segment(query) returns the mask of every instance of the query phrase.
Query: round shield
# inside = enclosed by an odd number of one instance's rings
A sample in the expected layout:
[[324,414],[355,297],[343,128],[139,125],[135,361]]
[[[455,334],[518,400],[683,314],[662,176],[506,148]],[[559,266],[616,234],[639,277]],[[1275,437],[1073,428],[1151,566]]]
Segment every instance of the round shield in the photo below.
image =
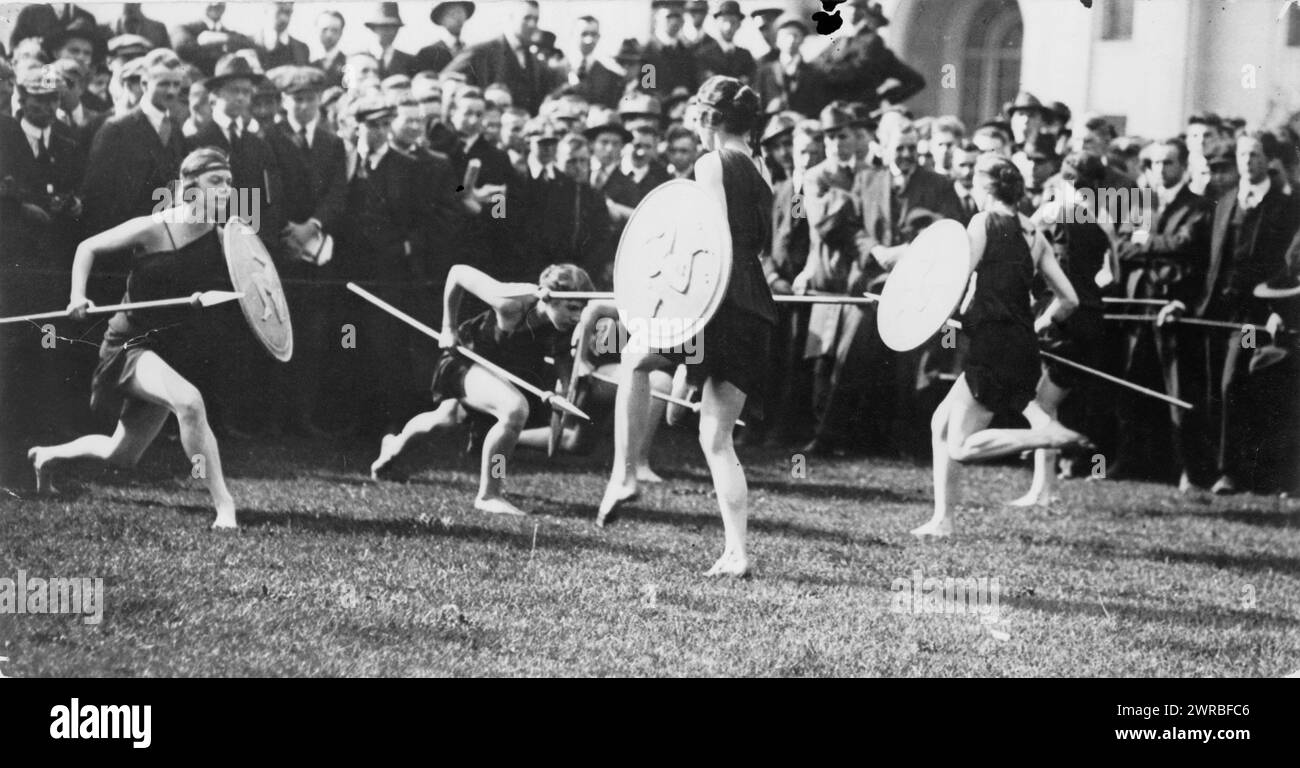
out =
[[276,269],[264,245],[255,232],[242,220],[234,217],[225,227],[223,247],[232,284],[235,290],[243,293],[240,303],[242,311],[255,336],[272,356],[283,362],[290,361],[293,351],[293,333],[288,307]]
[[679,348],[703,329],[722,302],[728,285],[732,264],[732,247],[726,211],[718,200],[696,181],[677,179],[656,187],[641,201],[627,223],[619,243],[613,275],[615,300],[622,320],[629,333],[629,347],[663,352]]
[[944,219],[931,224],[916,237],[889,275],[878,305],[878,325],[881,338],[890,349],[897,351],[909,351],[923,344],[942,328],[959,304],[967,287],[971,271],[969,241],[964,227],[953,219]]

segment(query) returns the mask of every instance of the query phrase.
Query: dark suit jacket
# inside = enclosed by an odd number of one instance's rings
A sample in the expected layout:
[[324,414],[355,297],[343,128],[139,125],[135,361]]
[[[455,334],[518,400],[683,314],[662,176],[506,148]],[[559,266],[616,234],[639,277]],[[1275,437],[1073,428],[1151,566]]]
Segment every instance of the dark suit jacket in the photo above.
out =
[[603,195],[584,183],[579,183],[559,172],[553,180],[527,178],[519,183],[523,189],[521,198],[525,205],[525,231],[529,233],[528,241],[522,242],[518,260],[518,279],[535,280],[543,268],[554,263],[572,263],[584,267],[598,283],[612,264],[613,248],[610,242],[610,219]]
[[416,72],[429,71],[440,73],[455,58],[455,54],[445,41],[439,40],[430,45],[423,47],[416,53],[414,67]]
[[379,68],[379,75],[381,79],[397,74],[412,75],[416,73],[416,60],[413,55],[394,48],[390,60],[386,66],[381,60]]
[[268,142],[259,135],[246,131],[242,134],[238,147],[231,148],[228,138],[214,120],[187,139],[187,152],[205,146],[217,147],[229,153],[231,166],[233,195],[248,195],[247,200],[252,203],[252,190],[257,190],[260,218],[258,235],[272,255],[278,257],[281,252],[279,236],[287,220],[286,215],[286,193],[277,159]]
[[776,183],[773,190],[772,241],[765,263],[766,272],[775,274],[786,281],[792,281],[805,267],[810,248],[808,219],[802,208],[802,199],[798,200],[800,208],[796,208],[796,196],[801,191],[795,189],[792,178]]
[[28,4],[18,12],[10,37],[10,49],[14,49],[19,41],[32,37],[44,38],[55,30],[65,27],[74,20],[80,18],[96,25],[96,19],[92,13],[78,6],[70,6],[67,17],[59,17],[51,6],[42,4]]
[[1127,284],[1127,296],[1137,298],[1166,298],[1190,304],[1201,290],[1208,261],[1210,225],[1213,211],[1204,199],[1184,185],[1169,205],[1159,212],[1147,240],[1140,244],[1125,241],[1120,248],[1120,261],[1130,269]]
[[766,110],[774,98],[782,98],[787,108],[798,112],[809,118],[817,118],[822,107],[827,103],[825,77],[821,70],[806,61],[800,63],[794,78],[789,78],[779,61],[759,66],[755,80],[755,86],[760,96],[761,106]]
[[[1275,179],[1259,205],[1261,218],[1247,260],[1257,267],[1262,281],[1280,272],[1285,263],[1285,253],[1300,224],[1300,218],[1295,199],[1284,194]],[[1217,202],[1213,219],[1208,266],[1203,287],[1195,305],[1194,315],[1203,316],[1217,296],[1224,263],[1227,257],[1227,232],[1238,207],[1237,196],[1238,191],[1235,187],[1223,194]],[[1263,308],[1262,300],[1246,297],[1246,304],[1255,309]]]
[[[883,99],[895,104],[903,102],[924,88],[926,79],[899,60],[876,33],[864,31],[844,41],[827,47],[814,62],[824,73],[827,83],[827,101],[839,99],[864,102],[872,109],[878,107]],[[902,84],[880,94],[879,89],[890,78],[898,79]]]
[[748,84],[753,81],[756,65],[753,55],[746,49],[738,45],[728,52],[723,50],[720,44],[711,38],[695,47],[694,52],[696,67],[696,79],[700,84],[713,75],[723,75],[739,79]]
[[287,121],[275,123],[267,129],[265,136],[276,158],[285,192],[285,217],[288,222],[301,223],[313,218],[319,221],[326,232],[332,232],[345,211],[347,194],[347,151],[342,140],[332,133],[319,120],[313,133],[310,147],[303,146]]
[[392,280],[421,280],[428,278],[429,256],[436,244],[432,243],[429,223],[434,214],[434,185],[427,178],[431,166],[417,157],[390,145],[376,167],[364,176],[356,173],[349,183],[348,206],[344,226],[349,245],[347,271],[351,277]]
[[324,71],[326,75],[326,87],[342,85],[343,74],[347,56],[343,54],[341,50],[336,49],[337,55],[327,62],[325,58],[318,59],[311,62],[311,65],[316,67]]
[[208,29],[204,20],[180,25],[173,29],[171,36],[172,47],[181,59],[196,66],[208,76],[212,75],[216,63],[223,55],[245,49],[255,49],[256,45],[249,37],[227,28],[228,40],[223,45],[214,45],[200,46],[197,41],[201,33]]
[[478,215],[466,221],[457,257],[458,261],[472,264],[495,276],[502,275],[513,260],[511,250],[518,243],[517,235],[525,217],[510,213],[521,208],[516,199],[520,191],[519,179],[507,153],[480,138],[466,152],[460,139],[448,145],[448,155],[454,170],[454,186],[461,185],[469,160],[480,160],[481,168],[476,186],[503,184],[507,187],[505,203],[507,215],[499,218],[492,215],[495,203],[487,203]]
[[146,17],[142,17],[137,23],[129,24],[124,17],[119,17],[110,24],[103,27],[107,38],[125,34],[134,34],[144,37],[156,48],[168,48],[171,44],[170,37],[165,25],[161,22]]
[[695,50],[706,44],[702,42],[694,50],[679,41],[676,46],[666,47],[656,39],[652,39],[641,51],[640,64],[636,71],[637,79],[641,77],[642,68],[648,64],[654,66],[655,80],[654,92],[663,98],[669,95],[679,87],[684,87],[689,93],[694,93],[698,86]]
[[[611,70],[596,59],[590,65],[584,78],[579,81],[576,89],[590,104],[597,104],[616,109],[622,96],[625,75]],[[580,62],[572,62],[567,72],[575,72]]]
[[527,69],[521,67],[514,51],[505,37],[501,36],[469,47],[447,65],[445,71],[463,73],[469,84],[484,88],[496,82],[505,83],[513,96],[515,106],[536,114],[544,97],[552,88],[552,74],[544,63],[531,54],[526,57]]
[[298,39],[291,37],[287,46],[276,45],[268,48],[264,43],[264,36],[259,34],[255,40],[258,56],[264,71],[283,65],[305,65],[309,63],[310,53],[307,45]]
[[137,216],[149,214],[161,201],[154,193],[166,187],[177,179],[181,162],[186,154],[185,142],[179,123],[173,119],[171,136],[168,145],[164,147],[144,112],[138,107],[128,114],[108,119],[94,136],[89,155],[82,196],[85,208],[84,218],[90,232],[97,233]]
[[631,176],[618,169],[612,173],[601,191],[607,197],[617,203],[634,208],[650,191],[672,178],[662,166],[656,163],[652,163],[648,171],[639,184],[634,181]]
[[56,120],[51,124],[48,148],[50,163],[47,167],[37,161],[20,123],[21,112],[18,117],[1,116],[0,145],[0,179],[3,183],[5,197],[45,207],[50,203],[49,186],[53,187],[54,195],[79,194],[84,171],[84,152],[79,145],[75,130]]
[[886,272],[870,255],[871,248],[878,244],[885,246],[898,245],[905,241],[899,230],[912,212],[924,209],[941,217],[961,221],[965,213],[950,178],[919,166],[911,175],[906,185],[895,195],[891,195],[892,175],[888,169],[869,168],[859,172],[855,178],[853,194],[861,222],[861,229],[855,239],[860,280],[850,279],[850,292],[866,289],[881,282]]

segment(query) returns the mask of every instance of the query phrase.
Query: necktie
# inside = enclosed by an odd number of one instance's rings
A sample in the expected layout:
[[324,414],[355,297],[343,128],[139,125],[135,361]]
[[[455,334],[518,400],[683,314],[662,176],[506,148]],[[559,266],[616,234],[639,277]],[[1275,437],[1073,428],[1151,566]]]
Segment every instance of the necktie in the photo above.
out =
[[36,159],[39,164],[48,165],[52,162],[48,152],[48,149],[43,132],[38,139],[37,148]]
[[1251,211],[1256,205],[1257,201],[1255,195],[1255,190],[1253,189],[1248,189],[1244,197],[1242,206],[1244,211]]
[[581,63],[578,72],[578,77],[580,81],[585,79],[587,77],[589,66],[588,61],[585,57]]
[[239,129],[237,121],[232,121],[230,128],[229,139],[232,151],[235,149],[239,141],[240,135]]
[[296,143],[298,144],[299,148],[305,151],[309,149],[308,137],[305,125],[301,126],[298,131],[296,137]]
[[356,171],[357,177],[364,179],[368,177],[369,171],[369,161],[370,153],[367,147],[367,149],[361,153]]
[[164,147],[168,146],[172,132],[172,126],[169,119],[164,118],[164,120],[159,124],[158,134],[161,142]]

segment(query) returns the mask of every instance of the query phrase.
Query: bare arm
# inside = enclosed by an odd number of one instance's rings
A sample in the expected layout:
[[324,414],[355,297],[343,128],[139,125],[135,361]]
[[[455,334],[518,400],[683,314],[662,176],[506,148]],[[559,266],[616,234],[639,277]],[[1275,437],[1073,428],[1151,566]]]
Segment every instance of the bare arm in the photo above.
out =
[[724,222],[728,210],[722,170],[721,157],[718,152],[710,152],[698,158],[695,164],[695,173],[696,181],[702,185],[720,203]]
[[[574,342],[576,349],[574,356],[575,364],[580,366],[584,374],[595,368],[593,360],[597,353],[595,346],[595,335],[599,321],[607,318],[619,323],[618,307],[611,301],[591,301],[584,309],[574,333]],[[599,350],[602,351],[616,352],[619,350]]]
[[442,347],[447,348],[457,345],[456,323],[462,298],[467,291],[487,304],[497,313],[499,322],[504,325],[513,325],[526,309],[517,292],[512,293],[506,284],[496,280],[480,270],[464,264],[457,264],[449,269],[444,292],[443,337]]
[[1069,280],[1060,266],[1054,251],[1041,232],[1036,230],[1031,248],[1037,271],[1043,276],[1054,296],[1052,301],[1035,323],[1035,331],[1041,331],[1053,322],[1060,322],[1067,318],[1079,305],[1078,297]]
[[113,228],[82,241],[77,247],[71,271],[71,285],[68,309],[73,316],[80,318],[84,317],[84,309],[92,304],[85,295],[86,287],[95,259],[101,254],[141,247],[151,248],[156,245],[157,224],[151,216],[132,218]]

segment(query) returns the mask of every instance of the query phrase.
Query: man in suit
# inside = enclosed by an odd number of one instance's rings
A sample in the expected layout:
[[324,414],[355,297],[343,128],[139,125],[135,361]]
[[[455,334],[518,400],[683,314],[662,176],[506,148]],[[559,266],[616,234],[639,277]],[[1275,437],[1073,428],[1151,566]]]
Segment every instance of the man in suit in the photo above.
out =
[[[680,90],[689,93],[694,93],[698,86],[694,49],[681,38],[683,4],[678,0],[654,0],[652,7],[654,11],[654,24],[651,38],[641,51],[639,63],[631,74],[643,89],[659,95],[662,100]],[[653,87],[645,81],[653,72]],[[654,68],[645,70],[646,64]]]
[[329,130],[320,116],[320,95],[325,83],[325,73],[316,68],[291,66],[276,70],[275,78],[285,119],[266,127],[264,134],[280,170],[285,196],[285,228],[279,233],[282,247],[277,265],[295,327],[295,354],[289,365],[273,367],[273,391],[277,399],[274,423],[296,433],[316,437],[322,434],[313,421],[326,347],[331,335],[333,289],[322,281],[334,276],[333,262],[321,264],[318,245],[323,245],[325,236],[334,237],[341,224],[347,201],[347,151],[342,141]]
[[693,131],[681,125],[674,125],[667,133],[665,141],[667,157],[666,169],[672,178],[694,180],[694,165],[700,154],[698,135]]
[[396,48],[394,43],[398,33],[403,25],[397,2],[385,2],[379,4],[376,14],[364,23],[375,36],[375,41],[369,51],[375,58],[379,66],[378,76],[382,80],[394,74],[403,74],[409,76],[415,72],[415,57]]
[[140,3],[124,3],[122,14],[110,24],[105,27],[107,39],[126,34],[137,35],[148,41],[152,48],[166,48],[170,46],[170,38],[165,25],[161,22],[148,18],[143,14]]
[[276,157],[267,143],[252,127],[251,105],[258,86],[265,81],[265,76],[255,71],[244,57],[232,53],[219,61],[212,77],[205,82],[213,106],[211,123],[198,130],[186,143],[189,150],[205,146],[214,146],[228,153],[232,172],[232,187],[239,194],[255,194],[260,222],[258,233],[270,253],[278,254],[280,250],[280,233],[286,224],[284,191]]
[[758,26],[758,31],[768,47],[767,51],[757,61],[758,67],[776,62],[779,57],[776,38],[777,28],[774,23],[784,15],[779,8],[760,8],[750,14]]
[[667,171],[659,161],[657,155],[657,148],[660,137],[660,130],[652,123],[639,123],[632,131],[630,152],[625,153],[621,167],[610,175],[601,191],[612,201],[628,209],[634,209],[650,191],[671,179]]
[[883,103],[900,104],[924,88],[925,80],[921,75],[899,60],[884,43],[877,30],[890,23],[881,10],[880,3],[866,0],[848,0],[853,13],[851,35],[826,47],[815,63],[824,73],[827,83],[827,98],[833,100],[863,101],[873,110]]
[[826,103],[825,79],[821,70],[803,59],[800,50],[809,30],[802,16],[790,14],[781,17],[775,24],[777,60],[759,65],[755,83],[761,102],[765,106],[771,105],[774,100],[779,100],[783,108],[795,111],[814,119]]
[[679,2],[682,6],[684,23],[679,34],[681,41],[688,47],[694,49],[704,44],[712,42],[713,38],[704,31],[704,26],[708,15],[709,5],[706,0],[690,0],[683,4]]
[[219,59],[236,51],[255,48],[253,41],[248,37],[225,26],[222,21],[226,8],[225,2],[207,3],[204,20],[179,25],[174,28],[171,35],[172,48],[185,61],[196,66],[206,75],[211,76]]
[[425,71],[440,72],[465,49],[465,45],[461,38],[462,31],[465,24],[475,13],[476,3],[461,1],[435,3],[429,17],[435,25],[434,34],[437,39],[431,44],[419,50],[416,55],[415,71]]
[[530,47],[537,30],[538,10],[536,3],[529,0],[510,0],[505,26],[506,31],[500,36],[472,46],[465,50],[448,65],[445,71],[463,74],[468,84],[484,88],[494,83],[503,83],[513,96],[514,105],[528,110],[530,114],[537,114],[543,99],[553,86],[549,67],[533,54]]
[[[80,142],[83,129],[102,113],[85,108],[81,98],[90,74],[76,59],[64,58],[54,62],[48,67],[59,76],[61,83],[57,120],[72,130]],[[81,152],[89,152],[89,146],[81,146]]]
[[[1253,295],[1254,286],[1283,271],[1284,256],[1300,222],[1295,199],[1285,194],[1268,173],[1268,163],[1280,156],[1280,146],[1271,133],[1261,132],[1239,136],[1235,145],[1240,180],[1237,188],[1224,193],[1216,203],[1211,235],[1209,259],[1203,287],[1192,309],[1194,316],[1226,321],[1263,324],[1268,318],[1267,304]],[[1220,335],[1205,333],[1211,375],[1223,372],[1218,392],[1210,391],[1219,412],[1218,478],[1212,490],[1217,494],[1233,494],[1254,480],[1251,452],[1267,441],[1268,425],[1258,418],[1276,397],[1294,397],[1294,393],[1263,392],[1254,386],[1248,371],[1254,339],[1246,333],[1232,333],[1226,341]]]
[[268,27],[260,32],[254,41],[263,70],[268,71],[280,66],[293,65],[302,66],[307,64],[310,58],[308,46],[303,42],[289,35],[288,28],[293,14],[294,2],[274,2],[268,9]]
[[[159,202],[157,190],[165,189],[177,178],[185,150],[181,127],[171,114],[179,97],[184,75],[180,59],[170,49],[157,49],[138,60],[144,92],[139,104],[128,113],[108,119],[96,134],[90,151],[82,194],[88,232],[101,232],[134,217],[149,214]],[[96,273],[113,263],[96,265]],[[118,262],[115,266],[124,267],[126,262]]]
[[747,84],[752,81],[756,65],[751,52],[735,43],[735,37],[743,22],[744,17],[737,0],[723,0],[713,15],[718,31],[718,37],[702,43],[695,48],[697,72],[697,82],[703,82],[713,75],[723,75],[736,78]]
[[606,275],[612,267],[613,251],[608,239],[610,231],[608,213],[602,196],[588,185],[590,151],[587,140],[579,134],[560,136],[559,132],[535,121],[529,128],[530,139],[529,172],[521,182],[525,213],[524,231],[529,233],[527,254],[522,254],[518,271],[520,280],[529,274],[535,275],[551,263],[574,263],[584,267],[595,279]]
[[30,38],[39,38],[43,40],[58,30],[65,29],[76,20],[81,20],[94,26],[96,20],[92,12],[70,3],[34,3],[24,6],[18,13],[10,37],[10,47],[11,51],[16,49],[20,41]]
[[513,242],[511,210],[505,195],[517,178],[508,154],[484,138],[482,122],[486,104],[481,90],[470,87],[458,94],[449,114],[450,126],[456,135],[456,141],[447,148],[458,180],[463,178],[470,163],[477,159],[480,170],[469,199],[472,215],[466,223],[463,248],[460,260],[482,269],[490,274],[499,274],[510,267]]
[[[428,166],[393,140],[392,125],[398,109],[378,96],[365,96],[353,103],[353,117],[358,127],[358,142],[348,164],[350,178],[345,229],[347,260],[339,266],[345,278],[361,281],[379,281],[406,300],[417,300],[429,291],[401,290],[393,286],[425,286],[427,258],[440,245],[432,242],[428,224],[434,215],[434,195],[438,192],[427,179]],[[360,309],[357,346],[365,361],[356,369],[361,375],[356,402],[366,402],[370,423],[361,425],[365,432],[396,433],[421,405],[421,390],[429,379],[419,377],[412,354],[412,336],[408,327],[383,312],[368,308]],[[417,316],[429,310],[416,309]]]
[[317,29],[322,53],[320,57],[312,61],[311,65],[326,73],[326,88],[341,86],[347,57],[339,47],[346,21],[342,14],[335,10],[328,10],[320,13],[317,18]]
[[[1191,305],[1202,287],[1208,258],[1209,232],[1212,210],[1204,199],[1189,189],[1189,150],[1181,139],[1171,138],[1152,146],[1150,151],[1151,167],[1148,173],[1155,207],[1120,249],[1120,261],[1128,270],[1126,293],[1130,298],[1159,299]],[[1180,489],[1212,483],[1213,457],[1204,409],[1192,412],[1171,406],[1167,419],[1161,414],[1154,419],[1146,401],[1126,396],[1119,402],[1120,441],[1111,475],[1144,463],[1157,472],[1162,454],[1157,447],[1144,457],[1142,447],[1156,445],[1155,437],[1168,425],[1172,428],[1173,468],[1180,473]],[[1142,323],[1127,328],[1124,378],[1137,383],[1164,388],[1166,394],[1193,402],[1206,402],[1202,329]]]
[[602,61],[594,54],[600,38],[600,23],[595,17],[587,15],[579,18],[576,24],[577,56],[568,64],[566,77],[568,84],[574,87],[576,92],[591,104],[599,104],[612,109],[616,108],[622,95],[625,72],[620,66]]
[[[51,66],[29,70],[18,84],[19,110],[15,119],[3,118],[5,128],[0,131],[0,231],[5,308],[20,311],[56,306],[66,301],[70,268],[80,233],[79,220],[83,208],[76,195],[84,169],[84,152],[79,148],[73,130],[56,119],[62,77]],[[74,410],[64,406],[80,400],[73,388],[83,390],[87,383],[78,373],[89,361],[74,348],[54,356],[28,332],[24,337],[10,332],[4,339],[27,340],[4,352],[4,367],[20,374],[18,389],[31,395],[19,398],[25,407],[5,434],[20,441],[44,431],[72,431]],[[76,339],[81,329],[69,319],[54,322],[59,336]]]
[[974,168],[980,152],[979,148],[972,143],[966,143],[953,149],[952,158],[951,176],[953,181],[953,188],[961,207],[962,214],[960,220],[964,226],[968,224],[970,220],[979,209],[973,195]]

